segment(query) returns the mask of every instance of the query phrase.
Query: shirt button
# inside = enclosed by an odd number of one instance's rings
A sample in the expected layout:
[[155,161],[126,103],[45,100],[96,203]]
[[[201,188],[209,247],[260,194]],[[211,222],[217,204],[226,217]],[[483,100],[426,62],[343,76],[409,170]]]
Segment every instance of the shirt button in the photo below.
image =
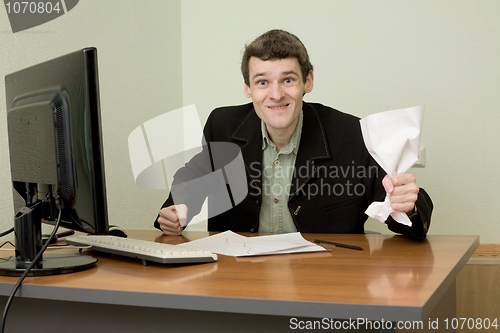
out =
[[256,231],[256,228],[252,226],[250,229],[250,233],[251,231],[252,233]]
[[273,201],[277,204],[279,203],[279,200],[276,198],[275,197]]
[[280,163],[280,161],[279,160],[275,160],[274,163],[277,167]]
[[258,199],[257,198],[254,202],[257,206],[260,205],[260,200]]

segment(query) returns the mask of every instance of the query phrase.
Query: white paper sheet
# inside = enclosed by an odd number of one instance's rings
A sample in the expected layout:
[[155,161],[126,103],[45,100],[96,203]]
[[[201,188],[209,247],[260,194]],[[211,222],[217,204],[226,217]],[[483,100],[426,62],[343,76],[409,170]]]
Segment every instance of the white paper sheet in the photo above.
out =
[[[389,176],[407,172],[418,159],[420,142],[420,137],[423,119],[424,105],[408,108],[388,111],[370,115],[360,120],[363,137],[366,147],[371,155]],[[385,223],[389,215],[393,217],[396,221],[405,225],[411,226],[411,221],[405,213],[394,211],[391,207],[389,193],[385,198],[384,202],[373,202],[364,213]]]
[[181,244],[183,246],[210,251],[214,253],[231,256],[250,256],[291,253],[327,251],[326,249],[304,239],[299,232],[293,233],[279,234],[264,236],[248,237],[242,236],[231,231],[227,231],[215,235]]

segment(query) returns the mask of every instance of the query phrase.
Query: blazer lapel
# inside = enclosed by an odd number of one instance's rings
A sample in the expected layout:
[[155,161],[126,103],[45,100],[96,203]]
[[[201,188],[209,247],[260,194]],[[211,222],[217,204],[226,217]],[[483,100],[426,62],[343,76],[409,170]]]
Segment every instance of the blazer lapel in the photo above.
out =
[[[253,107],[247,116],[237,128],[231,138],[234,141],[240,146],[246,170],[249,177],[249,184],[256,188],[261,188],[262,178],[262,144],[261,121],[257,115]],[[254,181],[254,185],[250,183]]]
[[330,152],[323,125],[317,112],[312,105],[305,103],[303,105],[303,124],[301,138],[295,165],[295,170],[291,185],[289,200],[296,196],[301,189],[313,178],[318,167],[314,164],[316,160],[327,159],[331,158]]

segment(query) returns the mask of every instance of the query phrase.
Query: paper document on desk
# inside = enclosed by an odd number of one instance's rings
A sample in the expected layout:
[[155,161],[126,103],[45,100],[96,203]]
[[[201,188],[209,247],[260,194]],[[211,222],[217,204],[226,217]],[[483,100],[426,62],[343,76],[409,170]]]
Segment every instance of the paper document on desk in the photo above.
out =
[[207,250],[218,254],[238,257],[241,256],[251,256],[292,253],[326,251],[323,247],[319,246],[304,239],[299,232],[282,234],[278,234],[263,236],[248,237],[242,236],[231,231],[227,231],[214,235],[182,244],[182,245],[203,250]]
[[[390,177],[400,173],[406,173],[418,159],[419,155],[420,136],[423,119],[424,105],[410,108],[388,111],[370,115],[360,120],[362,133],[365,144],[370,154],[375,160]],[[405,213],[394,211],[391,207],[389,194],[387,194],[384,202],[373,202],[365,212],[368,216],[378,219],[384,223],[390,214],[397,221],[405,225],[411,226],[411,221]]]

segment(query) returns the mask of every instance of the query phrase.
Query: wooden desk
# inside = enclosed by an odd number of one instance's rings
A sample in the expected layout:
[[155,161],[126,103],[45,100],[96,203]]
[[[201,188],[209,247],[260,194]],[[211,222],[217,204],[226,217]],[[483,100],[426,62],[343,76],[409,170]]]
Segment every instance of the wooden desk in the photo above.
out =
[[[355,321],[359,318],[378,322],[379,328],[382,322],[421,322],[427,330],[430,320],[439,319],[439,332],[444,331],[444,317],[435,317],[435,309],[445,310],[442,314],[451,318],[456,315],[455,292],[455,278],[479,244],[478,236],[430,236],[423,242],[416,242],[398,236],[369,234],[365,235],[303,234],[309,241],[316,238],[361,246],[365,250],[359,251],[336,247],[325,253],[282,255],[238,259],[221,255],[216,263],[185,266],[142,265],[141,261],[92,252],[99,260],[96,267],[86,271],[64,275],[27,278],[12,306],[7,322],[7,332],[21,332],[30,330],[34,326],[50,331],[57,327],[73,333],[84,332],[188,332],[199,331],[236,332],[247,332],[287,331],[299,325],[312,325],[314,320],[333,327],[334,323],[322,318],[345,319]],[[128,237],[172,243],[179,243],[205,236],[209,233],[193,232],[177,237],[162,237],[158,231],[130,231]],[[17,278],[0,277],[0,295],[8,295]],[[448,305],[438,306],[444,299]],[[418,332],[427,331],[419,327]]]

